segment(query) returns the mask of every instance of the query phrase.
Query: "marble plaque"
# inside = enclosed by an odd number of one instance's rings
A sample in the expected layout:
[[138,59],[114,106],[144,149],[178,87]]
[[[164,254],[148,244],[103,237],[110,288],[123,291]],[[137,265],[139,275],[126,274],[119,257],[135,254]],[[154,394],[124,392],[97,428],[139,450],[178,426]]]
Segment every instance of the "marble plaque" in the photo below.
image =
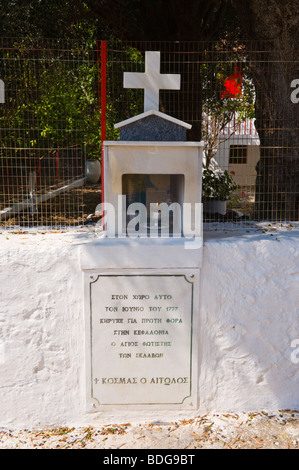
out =
[[87,364],[89,397],[95,406],[118,405],[156,405],[166,407],[193,408],[197,406],[197,337],[194,313],[195,291],[198,298],[198,271],[179,274],[88,274],[89,304],[87,319]]

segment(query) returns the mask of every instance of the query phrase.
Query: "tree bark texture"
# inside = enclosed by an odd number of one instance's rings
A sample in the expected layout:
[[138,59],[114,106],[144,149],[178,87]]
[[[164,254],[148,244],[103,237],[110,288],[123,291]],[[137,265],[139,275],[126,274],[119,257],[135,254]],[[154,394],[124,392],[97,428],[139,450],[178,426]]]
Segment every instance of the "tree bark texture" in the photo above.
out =
[[243,31],[246,35],[250,65],[250,69],[256,90],[256,127],[260,138],[261,148],[261,155],[257,166],[255,215],[259,219],[281,221],[297,221],[299,213],[299,104],[293,103],[291,99],[291,81],[299,78],[299,1],[287,0],[253,0],[239,1],[235,0],[234,3],[238,13]]

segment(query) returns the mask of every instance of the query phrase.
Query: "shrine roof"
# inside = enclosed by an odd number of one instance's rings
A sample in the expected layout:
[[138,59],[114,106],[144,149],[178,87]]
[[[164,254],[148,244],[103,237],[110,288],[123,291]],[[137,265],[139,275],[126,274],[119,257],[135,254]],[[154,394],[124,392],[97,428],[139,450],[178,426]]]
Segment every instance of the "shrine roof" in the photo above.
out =
[[153,109],[140,114],[128,119],[114,125],[115,129],[121,128],[123,127],[131,124],[153,115],[165,120],[189,130],[193,127],[191,125],[159,111],[154,109]]

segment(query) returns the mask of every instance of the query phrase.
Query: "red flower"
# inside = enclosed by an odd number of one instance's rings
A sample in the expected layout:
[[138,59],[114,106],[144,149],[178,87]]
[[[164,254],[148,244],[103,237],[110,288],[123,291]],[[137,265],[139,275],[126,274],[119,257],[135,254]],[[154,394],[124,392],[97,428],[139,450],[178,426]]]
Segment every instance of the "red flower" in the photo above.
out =
[[241,89],[242,85],[242,77],[241,72],[239,66],[235,66],[235,73],[232,75],[226,78],[224,82],[224,89],[222,93],[222,98],[235,98],[241,95],[242,91]]

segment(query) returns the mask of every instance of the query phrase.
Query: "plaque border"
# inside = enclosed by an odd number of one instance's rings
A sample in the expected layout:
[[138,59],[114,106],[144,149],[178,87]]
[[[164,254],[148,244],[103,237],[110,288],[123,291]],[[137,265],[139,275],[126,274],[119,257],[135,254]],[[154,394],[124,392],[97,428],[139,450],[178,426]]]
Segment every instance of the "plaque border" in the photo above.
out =
[[[142,406],[157,407],[175,406],[182,405],[186,399],[192,397],[192,391],[194,384],[192,378],[193,365],[194,343],[194,289],[195,271],[199,273],[197,270],[191,269],[189,273],[184,272],[180,273],[177,272],[172,274],[161,273],[157,274],[145,273],[136,273],[132,274],[122,273],[88,272],[89,280],[88,284],[89,296],[89,343],[90,347],[89,374],[89,398],[98,404],[98,407],[108,407],[110,408],[114,406],[119,407],[137,407]],[[105,277],[105,278],[120,277],[180,277],[190,284],[191,289],[190,316],[191,314],[190,331],[189,369],[190,378],[189,391],[189,395],[185,396],[180,402],[165,402],[149,403],[145,402],[141,403],[102,403],[92,394],[94,393],[93,386],[93,360],[92,353],[93,353],[92,342],[92,287],[99,279]],[[196,396],[194,401],[197,402]],[[195,378],[197,378],[197,374],[195,374]]]

